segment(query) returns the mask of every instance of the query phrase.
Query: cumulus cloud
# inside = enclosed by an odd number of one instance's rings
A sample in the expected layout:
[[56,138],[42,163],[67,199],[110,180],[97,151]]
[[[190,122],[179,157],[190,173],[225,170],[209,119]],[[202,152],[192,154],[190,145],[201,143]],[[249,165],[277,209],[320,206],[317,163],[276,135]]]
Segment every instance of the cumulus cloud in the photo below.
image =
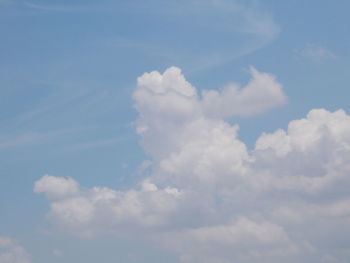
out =
[[[77,182],[70,178],[55,177],[46,175],[35,183],[34,191],[44,193],[51,199],[50,210],[48,217],[59,225],[66,227],[71,231],[81,236],[90,237],[106,226],[118,229],[120,226],[133,224],[143,226],[150,226],[166,224],[168,214],[175,210],[176,201],[181,195],[180,191],[174,188],[168,187],[159,190],[155,184],[151,183],[146,179],[137,190],[119,191],[103,187],[94,187],[90,189],[85,189],[79,186]],[[74,195],[67,191],[67,184],[74,185]],[[40,185],[45,185],[45,187],[39,188]],[[61,194],[66,192],[66,196]],[[61,181],[61,184],[56,183]]]
[[55,176],[44,175],[40,180],[35,183],[34,192],[39,193],[45,193],[48,197],[53,198],[65,197],[76,194],[78,191],[78,185],[76,181],[75,182],[72,178],[54,177]]
[[273,75],[259,72],[251,66],[250,71],[252,78],[248,85],[241,89],[240,90],[238,85],[230,85],[226,87],[220,92],[214,90],[204,91],[203,94],[203,107],[207,115],[212,116],[216,116],[224,118],[236,115],[250,115],[257,114],[286,103],[287,99],[283,92],[282,87],[276,80]]
[[15,240],[5,237],[0,237],[0,262],[3,263],[29,263],[31,262],[29,254],[27,253],[25,249],[20,246]]
[[152,161],[146,162],[150,175],[132,189],[121,191],[102,187],[84,188],[71,178],[45,176],[35,183],[34,192],[46,194],[50,201],[49,218],[62,227],[77,234],[91,237],[95,234],[113,231],[120,236],[147,231],[147,237],[161,247],[178,253],[180,261],[188,263],[265,262],[273,263],[282,262],[346,262],[348,253],[342,248],[350,233],[347,228],[350,222],[350,197],[348,193],[350,165],[350,117],[342,110],[332,112],[322,109],[311,110],[304,119],[291,121],[287,130],[279,130],[270,134],[262,134],[257,140],[255,148],[250,151],[238,137],[238,126],[229,124],[225,119],[231,116],[257,114],[285,103],[286,99],[281,86],[271,74],[261,73],[252,68],[252,80],[244,87],[232,86],[220,91],[205,91],[201,94],[186,80],[178,68],[171,67],[162,74],[158,72],[146,73],[138,78],[136,91],[133,96],[139,117],[135,125],[143,148]]

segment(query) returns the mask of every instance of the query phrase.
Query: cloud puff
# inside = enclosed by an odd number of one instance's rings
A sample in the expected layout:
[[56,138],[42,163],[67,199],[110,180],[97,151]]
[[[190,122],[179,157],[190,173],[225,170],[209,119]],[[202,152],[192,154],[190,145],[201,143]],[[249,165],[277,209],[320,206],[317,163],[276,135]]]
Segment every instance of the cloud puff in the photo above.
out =
[[286,100],[281,86],[272,75],[251,69],[252,79],[246,87],[240,89],[236,86],[226,91],[205,91],[200,95],[181,73],[180,69],[173,67],[161,74],[157,72],[146,73],[138,78],[136,91],[133,96],[139,117],[135,125],[143,148],[150,158],[150,175],[132,190],[120,191],[102,187],[82,188],[74,179],[46,176],[36,182],[34,191],[45,193],[50,199],[49,218],[66,229],[76,234],[90,236],[107,231],[114,231],[118,236],[141,235],[147,231],[147,237],[162,247],[178,253],[181,262],[225,263],[230,262],[250,263],[259,262],[345,262],[350,252],[343,247],[350,233],[347,228],[350,222],[349,189],[350,155],[350,117],[342,110],[332,112],[322,109],[310,111],[306,118],[290,122],[287,130],[278,130],[274,133],[261,135],[253,150],[248,150],[246,146],[238,137],[238,125],[230,125],[225,119],[230,116],[256,114],[283,104]]
[[29,263],[31,262],[29,254],[14,240],[6,237],[1,237],[0,235],[0,262],[3,263]]
[[203,104],[204,110],[208,116],[229,117],[236,115],[252,115],[257,114],[286,103],[287,99],[283,92],[282,87],[276,80],[273,75],[259,72],[255,68],[251,67],[250,72],[252,76],[252,80],[244,88],[240,89],[238,85],[231,85],[226,87],[220,92],[213,90],[203,92]]
[[53,177],[55,176],[44,175],[40,180],[35,183],[34,192],[37,193],[45,193],[48,197],[52,198],[65,197],[73,195],[77,193],[78,191],[78,183],[71,178]]
[[[117,229],[121,226],[133,224],[143,226],[163,225],[167,222],[166,218],[170,212],[175,211],[176,201],[181,195],[178,189],[167,187],[159,190],[155,184],[151,183],[146,179],[137,190],[119,191],[103,187],[94,187],[90,189],[82,189],[77,182],[70,178],[55,177],[46,175],[36,182],[35,187],[35,191],[44,193],[51,198],[49,218],[60,225],[66,227],[75,233],[83,236],[90,237],[106,226]],[[74,185],[74,195],[67,191],[67,185],[63,183],[58,185],[59,181]],[[45,186],[38,191],[38,186],[45,185]],[[65,196],[60,193],[67,193]]]

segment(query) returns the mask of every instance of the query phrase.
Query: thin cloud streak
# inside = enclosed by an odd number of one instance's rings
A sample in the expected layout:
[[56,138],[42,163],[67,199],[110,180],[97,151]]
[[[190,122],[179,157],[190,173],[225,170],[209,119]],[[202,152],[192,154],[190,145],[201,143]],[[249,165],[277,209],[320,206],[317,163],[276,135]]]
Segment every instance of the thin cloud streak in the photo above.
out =
[[298,57],[310,60],[313,62],[317,63],[321,63],[322,62],[336,59],[337,57],[331,50],[324,46],[319,44],[313,43],[308,43],[305,47],[297,50],[294,50]]
[[11,148],[19,147],[23,147],[35,145],[41,145],[54,140],[63,136],[64,135],[70,134],[77,131],[76,129],[59,129],[61,130],[41,131],[31,131],[24,133],[23,133],[16,135],[8,136],[0,135],[0,150],[3,150]]
[[65,151],[71,152],[74,151],[83,151],[98,148],[108,147],[112,147],[117,144],[126,140],[128,138],[126,137],[121,137],[119,138],[114,138],[98,140],[93,140],[81,143],[74,144],[70,146],[67,147]]

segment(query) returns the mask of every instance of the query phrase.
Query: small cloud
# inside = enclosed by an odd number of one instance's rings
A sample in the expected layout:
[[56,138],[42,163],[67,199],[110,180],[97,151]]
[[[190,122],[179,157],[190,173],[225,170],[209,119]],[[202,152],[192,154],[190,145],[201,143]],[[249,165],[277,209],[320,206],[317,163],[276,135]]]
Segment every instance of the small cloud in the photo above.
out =
[[121,166],[123,169],[127,169],[129,167],[128,163],[125,163],[125,162],[121,164]]
[[58,249],[54,249],[52,252],[53,255],[57,257],[59,257],[63,255],[63,252],[62,251]]
[[331,51],[326,47],[316,43],[308,43],[304,48],[296,50],[295,53],[300,57],[305,58],[318,63],[323,61],[335,59],[337,56]]

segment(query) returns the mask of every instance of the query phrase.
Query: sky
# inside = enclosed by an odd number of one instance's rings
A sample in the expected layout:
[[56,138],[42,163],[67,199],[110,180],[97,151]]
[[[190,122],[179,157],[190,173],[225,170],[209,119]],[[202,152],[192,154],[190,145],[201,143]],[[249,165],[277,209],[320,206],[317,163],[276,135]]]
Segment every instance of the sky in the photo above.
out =
[[305,0],[179,0],[175,1],[97,0],[0,0],[0,263],[91,263],[95,262],[110,263],[281,263],[347,263],[350,256],[350,177],[350,120],[348,74],[350,68],[349,1]]

